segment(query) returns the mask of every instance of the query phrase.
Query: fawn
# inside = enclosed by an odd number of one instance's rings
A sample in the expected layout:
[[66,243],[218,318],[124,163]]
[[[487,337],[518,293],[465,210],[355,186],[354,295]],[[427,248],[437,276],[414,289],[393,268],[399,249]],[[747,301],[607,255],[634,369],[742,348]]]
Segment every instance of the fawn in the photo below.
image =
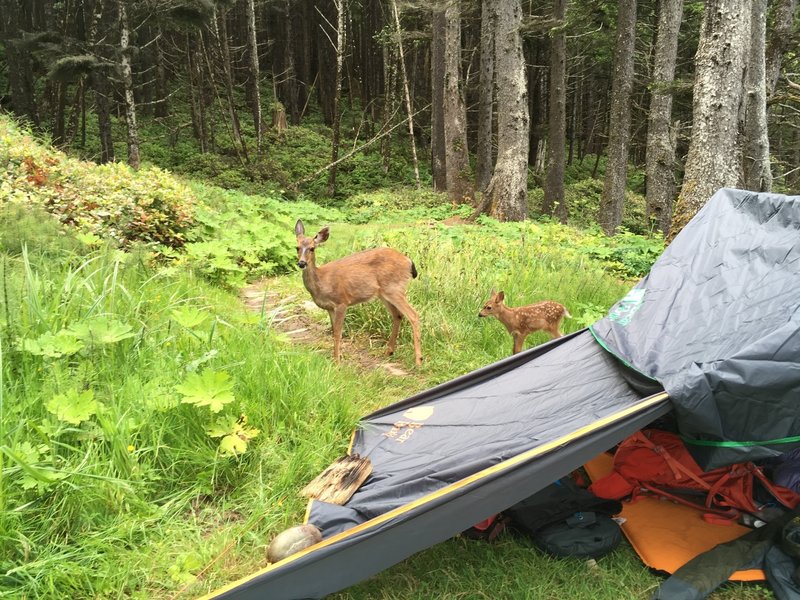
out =
[[315,304],[329,313],[334,337],[334,360],[339,362],[342,331],[346,311],[349,306],[368,301],[378,297],[383,301],[392,317],[392,330],[388,343],[387,354],[391,355],[394,351],[401,321],[403,316],[407,317],[412,329],[416,365],[421,364],[422,360],[418,315],[406,298],[406,288],[411,279],[418,276],[414,263],[402,253],[387,247],[362,251],[330,262],[318,267],[315,261],[315,248],[327,240],[330,233],[328,227],[324,227],[312,238],[306,237],[303,223],[299,219],[294,227],[297,240],[298,265],[302,270],[303,281]]
[[527,336],[532,332],[541,330],[549,333],[552,339],[562,336],[559,327],[563,318],[572,316],[562,304],[552,301],[544,301],[520,307],[508,307],[504,305],[504,291],[496,292],[492,290],[489,298],[479,313],[479,317],[493,316],[501,321],[513,338],[513,354],[519,353]]

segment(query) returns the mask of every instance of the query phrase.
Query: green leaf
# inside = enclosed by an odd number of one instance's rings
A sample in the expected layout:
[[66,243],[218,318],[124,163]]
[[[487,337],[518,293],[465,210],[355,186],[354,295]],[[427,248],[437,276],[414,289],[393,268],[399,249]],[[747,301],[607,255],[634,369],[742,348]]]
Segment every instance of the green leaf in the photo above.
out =
[[200,325],[207,321],[210,315],[205,312],[190,306],[186,306],[172,310],[171,313],[172,318],[180,325],[188,329],[191,329]]
[[259,435],[260,430],[247,426],[247,417],[243,413],[238,419],[234,418],[220,418],[207,430],[207,434],[211,437],[222,437],[219,446],[219,450],[222,455],[231,456],[236,456],[244,453],[247,449],[249,441]]
[[182,403],[194,404],[198,406],[208,406],[212,412],[217,413],[227,404],[232,402],[235,398],[232,392],[233,384],[228,373],[206,370],[201,373],[189,373],[185,381],[176,387],[177,391],[184,396]]
[[60,394],[53,397],[46,405],[48,411],[55,415],[59,420],[76,425],[88,420],[92,416],[97,413],[98,405],[92,390],[86,390],[82,392],[73,389],[64,394]]
[[219,450],[222,455],[231,456],[236,456],[245,452],[247,448],[247,441],[243,440],[235,435],[226,435],[221,439],[219,446]]
[[67,331],[82,340],[88,344],[112,344],[136,336],[132,331],[132,326],[121,322],[117,320],[105,317],[95,317],[97,318],[70,326]]
[[75,354],[84,348],[84,343],[73,334],[65,330],[61,330],[57,334],[47,333],[43,334],[36,339],[26,338],[21,339],[18,345],[19,349],[34,355],[43,356],[50,358],[58,358]]

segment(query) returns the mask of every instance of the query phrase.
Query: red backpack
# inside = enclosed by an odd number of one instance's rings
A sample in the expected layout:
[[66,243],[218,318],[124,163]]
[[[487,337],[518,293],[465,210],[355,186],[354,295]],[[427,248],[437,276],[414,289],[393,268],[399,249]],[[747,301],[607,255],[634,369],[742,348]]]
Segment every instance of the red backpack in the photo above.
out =
[[[594,482],[589,488],[591,492],[602,498],[619,499],[631,495],[635,498],[643,489],[653,493],[702,510],[711,515],[720,515],[731,520],[738,518],[740,512],[758,513],[753,496],[754,477],[758,479],[774,498],[787,508],[794,508],[800,501],[800,496],[791,490],[771,483],[758,466],[751,462],[738,463],[704,472],[697,464],[678,435],[660,430],[643,430],[632,435],[620,444],[614,456],[614,472]],[[687,496],[699,496],[698,502],[691,501]]]

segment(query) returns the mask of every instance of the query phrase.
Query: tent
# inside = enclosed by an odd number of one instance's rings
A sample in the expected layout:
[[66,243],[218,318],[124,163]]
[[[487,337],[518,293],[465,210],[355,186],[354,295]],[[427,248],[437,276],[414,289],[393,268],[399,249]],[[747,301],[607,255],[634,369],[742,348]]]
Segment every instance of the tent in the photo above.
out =
[[311,501],[306,520],[322,529],[323,541],[211,594],[208,598],[245,600],[319,598],[353,584],[453,535],[529,496],[671,410],[685,439],[706,467],[774,455],[800,444],[800,414],[796,409],[800,381],[800,198],[724,189],[717,192],[669,246],[645,278],[593,326],[500,361],[363,417],[351,443],[351,451],[370,458],[374,472],[344,506]]

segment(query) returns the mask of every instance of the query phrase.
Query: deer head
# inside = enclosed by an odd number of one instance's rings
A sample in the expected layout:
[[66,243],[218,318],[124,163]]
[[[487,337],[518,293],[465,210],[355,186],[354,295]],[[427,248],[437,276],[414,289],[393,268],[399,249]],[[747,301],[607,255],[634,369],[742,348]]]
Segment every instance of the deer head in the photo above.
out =
[[322,228],[313,239],[305,236],[304,226],[301,220],[298,220],[295,226],[295,233],[297,241],[298,267],[302,269],[306,268],[308,265],[315,266],[315,261],[314,252],[316,247],[326,241],[329,237],[330,232],[328,227]]
[[490,298],[485,303],[478,316],[482,317],[493,316],[499,306],[503,305],[504,297],[504,291],[496,292],[493,288],[490,293]]

